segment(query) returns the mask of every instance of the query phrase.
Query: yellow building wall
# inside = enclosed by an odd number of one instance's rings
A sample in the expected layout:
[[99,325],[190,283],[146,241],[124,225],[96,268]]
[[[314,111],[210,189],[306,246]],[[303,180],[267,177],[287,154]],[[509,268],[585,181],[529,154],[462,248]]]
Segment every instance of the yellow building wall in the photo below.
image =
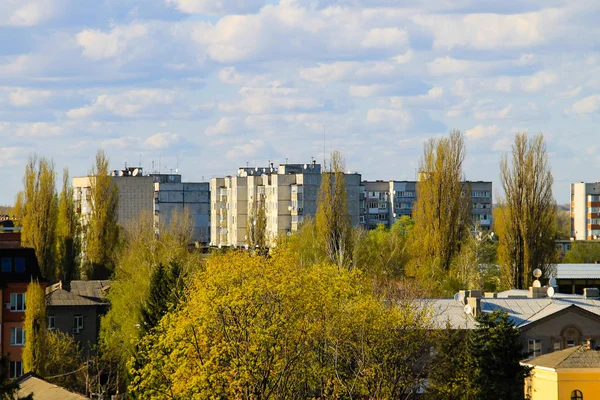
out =
[[559,399],[569,399],[573,390],[578,390],[582,392],[584,400],[600,398],[600,368],[593,368],[579,369],[557,370],[558,376],[558,391]]
[[556,372],[536,368],[531,371],[531,376],[525,380],[525,396],[529,395],[531,400],[551,400],[558,399],[558,381]]

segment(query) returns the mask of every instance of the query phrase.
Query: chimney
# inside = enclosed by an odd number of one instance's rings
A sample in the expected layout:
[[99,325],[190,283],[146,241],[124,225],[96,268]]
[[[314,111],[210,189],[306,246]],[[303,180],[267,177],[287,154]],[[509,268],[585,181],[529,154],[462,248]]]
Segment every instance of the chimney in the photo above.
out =
[[594,342],[596,341],[591,338],[587,338],[586,340],[585,338],[585,348],[588,350],[597,350],[596,343]]
[[535,299],[539,298],[543,298],[547,296],[547,292],[548,288],[546,287],[530,287],[529,290],[529,298]]
[[594,299],[600,297],[600,292],[598,288],[584,288],[583,292],[584,298],[589,299]]
[[471,306],[472,310],[472,314],[475,318],[482,314],[481,313],[481,298],[473,297],[468,297],[467,300],[467,304]]

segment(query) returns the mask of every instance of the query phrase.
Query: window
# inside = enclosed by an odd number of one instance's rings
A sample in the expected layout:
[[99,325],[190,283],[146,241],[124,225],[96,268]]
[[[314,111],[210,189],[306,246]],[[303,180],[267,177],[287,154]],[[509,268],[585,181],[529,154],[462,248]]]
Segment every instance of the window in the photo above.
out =
[[558,351],[561,350],[561,342],[559,341],[555,341],[553,345],[553,349],[554,351]]
[[583,400],[583,395],[581,391],[579,390],[573,390],[571,393],[571,400]]
[[10,361],[9,366],[9,377],[10,379],[14,379],[19,377],[24,374],[23,373],[23,369],[22,362],[20,361]]
[[567,341],[567,348],[574,347],[575,345],[575,340],[571,339],[570,339],[568,340]]
[[542,354],[541,351],[541,340],[529,340],[528,345],[528,351],[530,358],[533,358],[538,356]]
[[11,346],[23,346],[25,343],[25,332],[23,328],[21,327],[12,327],[10,330],[10,342]]
[[12,267],[11,258],[7,257],[2,257],[0,262],[1,264],[1,271],[4,272],[12,272]]
[[23,293],[12,293],[10,296],[10,310],[16,312],[21,312],[25,311],[26,308],[25,303],[25,294]]
[[55,316],[53,315],[48,315],[47,318],[47,329],[54,330],[55,328]]
[[83,322],[83,316],[81,315],[77,315],[75,316],[74,317],[74,328],[75,333],[79,333],[79,331],[83,330],[84,327]]
[[15,265],[15,272],[25,272],[25,259],[21,257],[17,257],[14,259]]

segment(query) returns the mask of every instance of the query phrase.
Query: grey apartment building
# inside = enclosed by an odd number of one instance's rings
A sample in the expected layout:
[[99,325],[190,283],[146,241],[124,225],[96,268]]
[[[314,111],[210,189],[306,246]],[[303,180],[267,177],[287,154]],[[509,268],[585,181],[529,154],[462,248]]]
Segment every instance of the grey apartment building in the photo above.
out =
[[[360,189],[360,221],[366,228],[371,229],[380,224],[390,227],[395,221],[403,216],[412,216],[413,208],[417,198],[418,181],[379,181],[362,181]],[[489,229],[492,222],[492,182],[487,181],[465,181],[464,184],[469,186],[471,194],[473,221],[479,224],[482,229]]]
[[[239,168],[236,175],[211,179],[211,246],[222,246],[245,247],[248,242],[248,224],[253,222],[253,211],[259,202],[264,202],[266,217],[266,229],[267,241],[272,244],[278,235],[297,231],[305,216],[312,216],[316,215],[318,193],[321,182],[321,165],[314,162],[304,164],[282,164],[276,167],[271,163],[268,167],[245,167]],[[357,173],[345,173],[348,210],[353,224],[358,226],[360,217],[359,203],[361,175]]]

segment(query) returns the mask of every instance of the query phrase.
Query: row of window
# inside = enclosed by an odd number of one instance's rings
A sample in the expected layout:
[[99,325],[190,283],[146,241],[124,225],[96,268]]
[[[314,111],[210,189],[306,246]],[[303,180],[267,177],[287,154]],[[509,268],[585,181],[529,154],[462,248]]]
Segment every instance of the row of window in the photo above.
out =
[[490,198],[491,196],[491,192],[489,191],[472,191],[471,193],[471,197],[477,197],[486,198]]
[[[528,340],[528,353],[530,358],[534,358],[540,356],[542,353],[542,345],[541,340],[533,339]],[[553,351],[558,351],[562,349],[561,341],[553,341]],[[567,349],[573,347],[576,345],[575,340],[569,338],[566,342]]]
[[[10,327],[10,346],[24,346],[26,339],[25,329],[22,327]],[[84,322],[83,315],[75,315],[74,320],[73,333],[79,333],[84,327]],[[51,315],[47,317],[47,329],[55,330],[55,316]]]
[[21,257],[2,257],[0,260],[0,267],[1,272],[5,273],[16,272],[25,272],[25,258]]

